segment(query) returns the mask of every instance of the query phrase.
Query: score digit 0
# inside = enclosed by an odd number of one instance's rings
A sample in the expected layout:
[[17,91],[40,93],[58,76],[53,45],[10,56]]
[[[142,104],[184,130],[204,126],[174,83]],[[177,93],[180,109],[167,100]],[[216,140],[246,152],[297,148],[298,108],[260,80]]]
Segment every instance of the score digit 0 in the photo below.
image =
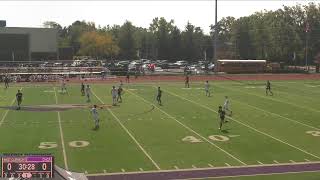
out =
[[11,163],[9,163],[7,164],[7,168],[9,171],[13,168],[12,167]]
[[42,165],[42,170],[45,170],[43,171],[47,170],[47,165],[48,164],[44,163]]

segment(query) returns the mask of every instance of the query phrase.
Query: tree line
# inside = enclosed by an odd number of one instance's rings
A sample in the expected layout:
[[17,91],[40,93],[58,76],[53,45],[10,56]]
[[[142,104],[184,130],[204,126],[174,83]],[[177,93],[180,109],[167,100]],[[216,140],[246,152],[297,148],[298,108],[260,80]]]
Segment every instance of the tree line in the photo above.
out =
[[314,58],[320,51],[320,4],[310,3],[308,5],[284,6],[280,9],[273,11],[264,10],[245,17],[241,17],[237,19],[233,17],[224,17],[218,22],[216,26],[210,25],[211,29],[209,34],[205,34],[201,28],[195,26],[188,22],[182,31],[175,24],[173,19],[169,21],[162,17],[153,19],[148,28],[134,26],[129,20],[120,25],[97,27],[94,22],[76,21],[67,27],[63,27],[56,22],[48,21],[44,23],[44,27],[56,28],[58,31],[58,41],[59,47],[71,47],[76,55],[87,55],[102,59],[103,58],[125,60],[131,60],[140,58],[149,59],[182,60],[193,61],[206,59],[211,61],[213,57],[214,35],[217,30],[217,57],[220,59],[264,59],[273,62],[283,62],[296,65],[305,63],[306,54],[308,54],[308,63],[311,64]]

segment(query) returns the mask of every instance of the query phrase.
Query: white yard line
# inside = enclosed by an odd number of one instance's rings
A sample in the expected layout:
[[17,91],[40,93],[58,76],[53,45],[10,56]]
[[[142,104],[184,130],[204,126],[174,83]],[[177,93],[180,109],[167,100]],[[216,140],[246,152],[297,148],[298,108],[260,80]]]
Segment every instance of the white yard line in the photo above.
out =
[[[152,158],[142,146],[130,132],[123,124],[117,116],[108,108],[107,109],[120,125],[126,132],[136,144],[140,149],[152,163],[158,170],[162,169],[160,167]],[[101,99],[101,98],[97,96],[95,92],[92,89],[92,93],[100,102],[104,104],[104,103]]]
[[263,165],[263,163],[259,161],[256,161],[261,165]]
[[[292,93],[284,92],[286,91],[281,91],[277,90],[276,93],[279,94],[277,93],[282,94],[283,94],[291,96],[296,96],[301,97],[301,95]],[[315,99],[311,97],[304,96],[303,98],[306,99],[310,99],[308,100],[314,101]]]
[[[269,167],[285,165],[290,165],[309,164],[316,164],[320,163],[320,161],[317,161],[313,162],[306,162],[288,163],[269,164],[253,165],[249,165],[231,166],[215,167],[197,168],[196,170],[202,170],[219,169],[225,169],[234,168],[253,167]],[[135,174],[140,173],[138,174],[145,173],[152,173],[171,172],[175,172],[180,171],[178,172],[185,171],[191,171],[196,169],[192,168],[188,168],[186,169],[182,169],[176,170],[178,169],[162,170],[156,170],[158,171],[153,170],[141,172],[142,171],[132,171],[124,173],[120,172],[110,173],[102,173],[88,174],[88,176],[98,176],[109,175],[128,174]]]
[[[61,119],[60,113],[61,112],[57,111],[58,117],[59,126],[60,134],[61,143],[62,145],[63,155],[65,167],[66,170],[68,170],[67,156],[65,148],[65,145],[63,133]],[[56,104],[58,104],[58,101],[57,94],[54,86],[54,91]]]
[[[286,87],[292,89],[298,90],[301,91],[308,91],[310,93],[320,93],[317,91],[310,91],[311,89],[310,88],[306,88],[302,89],[296,88],[291,86],[289,87],[285,85],[281,85],[281,83],[277,83],[273,82],[275,84],[277,85],[275,86],[279,86]],[[304,83],[303,85],[307,87],[309,87]]]
[[[304,150],[300,148],[286,142],[275,137],[271,135],[261,131],[249,125],[235,119],[231,117],[228,116],[226,117],[242,125],[259,133],[269,137],[277,141],[287,145],[304,153],[314,157],[318,159],[320,159],[320,157]],[[172,95],[180,98],[193,103],[198,105],[213,112],[218,113],[218,112],[212,109],[207,106],[203,105],[191,100],[178,95],[167,90],[166,91],[166,92]]]
[[[209,175],[209,177],[193,178],[183,179],[186,180],[203,180],[204,178],[207,179],[205,178],[215,179],[228,178],[232,178],[232,179],[234,178],[235,180],[241,177],[251,177],[256,176],[254,177],[262,176],[266,176],[279,175],[292,174],[309,173],[317,173],[320,171],[301,171],[297,172],[285,172],[275,173],[261,174],[245,175],[229,176],[214,177],[210,177]],[[176,180],[178,180],[177,178]]]
[[295,123],[299,124],[303,126],[317,130],[320,130],[320,128],[315,127],[301,122],[299,121],[294,120],[290,118],[285,117],[279,114],[264,110],[264,109],[259,108],[255,106],[253,106],[249,104],[236,100],[233,99],[233,101],[237,102],[241,104],[243,104],[250,107],[266,113],[267,113],[280,117]]
[[239,90],[237,90],[229,88],[222,86],[217,86],[224,89],[227,89],[231,91],[236,91],[247,94],[255,96],[269,100],[282,103],[288,104],[299,108],[306,109],[311,111],[320,112],[320,110],[314,109],[309,107],[301,106],[298,105],[290,102],[280,100],[272,98],[270,98],[263,96],[252,93]]
[[[2,117],[1,121],[0,122],[0,127],[1,127],[5,119],[6,118],[9,111],[9,110],[10,109],[6,110]],[[16,98],[14,98],[11,103],[10,105],[13,106],[14,102],[15,102]]]
[[178,120],[177,119],[166,112],[153,103],[150,102],[146,100],[142,97],[130,91],[128,91],[128,92],[141,99],[146,103],[152,105],[164,114],[168,116],[169,117],[174,120],[182,126],[191,132],[195,134],[218,149],[226,154],[235,160],[239,162],[244,165],[246,165],[246,163],[242,162],[240,159],[236,158],[236,157],[225,150],[221,148],[217,145],[200,134],[189,127]]

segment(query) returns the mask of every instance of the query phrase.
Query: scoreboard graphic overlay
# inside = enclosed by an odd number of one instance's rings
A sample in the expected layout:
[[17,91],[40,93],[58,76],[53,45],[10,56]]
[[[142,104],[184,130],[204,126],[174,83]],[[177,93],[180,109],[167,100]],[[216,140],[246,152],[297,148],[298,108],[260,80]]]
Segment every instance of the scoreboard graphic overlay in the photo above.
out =
[[5,155],[1,155],[1,177],[4,178],[22,178],[26,179],[33,178],[51,178],[54,176],[53,172],[54,164],[54,157],[51,155],[36,155],[30,154],[32,155],[12,154],[3,154]]

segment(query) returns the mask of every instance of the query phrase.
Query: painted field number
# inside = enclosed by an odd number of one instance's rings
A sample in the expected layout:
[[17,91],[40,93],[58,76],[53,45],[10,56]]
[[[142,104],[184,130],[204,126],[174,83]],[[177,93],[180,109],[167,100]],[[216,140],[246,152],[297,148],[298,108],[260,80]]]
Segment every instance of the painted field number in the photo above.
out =
[[38,147],[38,148],[43,149],[47,149],[56,148],[58,146],[56,142],[41,142],[39,146]]
[[[37,147],[40,149],[48,149],[57,148],[58,146],[57,142],[41,142],[39,146]],[[69,146],[71,147],[80,148],[88,146],[90,143],[86,141],[71,141],[70,143],[69,141]]]
[[202,140],[197,138],[193,136],[187,136],[183,138],[182,141],[187,142],[193,143],[197,143],[204,142]]
[[76,147],[77,148],[81,147],[85,147],[89,145],[89,142],[85,141],[71,141],[73,142],[69,142],[69,146],[72,147]]
[[320,137],[320,131],[306,131],[306,133],[316,137]]
[[[219,135],[211,135],[208,137],[210,140],[222,142],[229,141],[230,139],[229,137],[238,137],[240,135],[235,135],[231,136],[231,135],[228,137],[227,136]],[[204,141],[200,139],[193,136],[187,136],[183,138],[182,141],[186,142],[195,143],[199,143]]]
[[225,136],[219,135],[212,135],[208,137],[210,138],[209,139],[213,140],[214,141],[223,141],[221,142],[225,141],[229,141],[229,138]]

